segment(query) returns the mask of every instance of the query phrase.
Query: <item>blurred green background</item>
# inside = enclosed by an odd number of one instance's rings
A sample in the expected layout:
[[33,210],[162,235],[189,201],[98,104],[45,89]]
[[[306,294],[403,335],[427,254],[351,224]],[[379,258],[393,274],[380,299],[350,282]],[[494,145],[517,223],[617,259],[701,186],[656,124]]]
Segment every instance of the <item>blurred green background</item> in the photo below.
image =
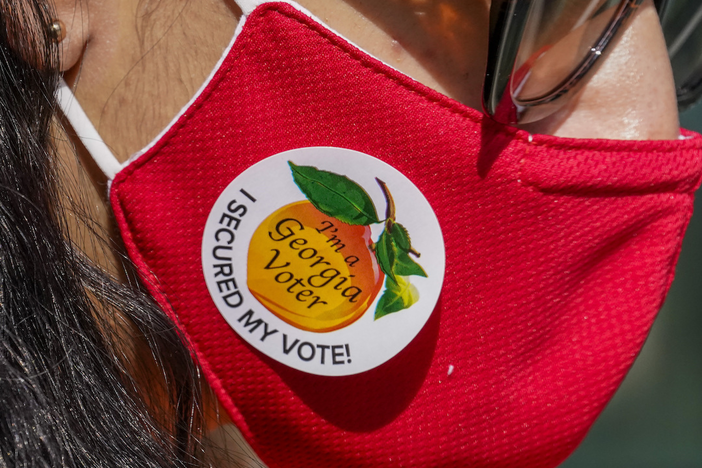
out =
[[[695,211],[685,238],[674,281],[665,304],[660,312],[642,352],[617,393],[580,447],[561,467],[566,468],[681,468],[702,467],[702,191],[699,191]],[[681,114],[681,126],[702,133],[702,105],[698,105]]]

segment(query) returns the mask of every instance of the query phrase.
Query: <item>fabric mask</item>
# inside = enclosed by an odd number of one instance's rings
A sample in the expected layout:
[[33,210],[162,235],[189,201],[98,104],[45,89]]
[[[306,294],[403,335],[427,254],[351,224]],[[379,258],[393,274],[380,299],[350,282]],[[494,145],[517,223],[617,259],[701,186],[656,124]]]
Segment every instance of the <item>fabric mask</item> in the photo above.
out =
[[[115,174],[109,196],[125,245],[150,291],[187,335],[214,391],[250,445],[270,467],[553,467],[575,449],[617,388],[638,353],[668,289],[702,170],[701,137],[685,132],[679,141],[575,140],[536,135],[492,123],[477,112],[431,90],[359,50],[291,2],[239,3],[244,13],[233,42],[207,82],[171,125],[151,144],[122,167],[93,147],[101,167]],[[79,135],[90,125],[76,122]],[[395,211],[389,215],[390,192]]]

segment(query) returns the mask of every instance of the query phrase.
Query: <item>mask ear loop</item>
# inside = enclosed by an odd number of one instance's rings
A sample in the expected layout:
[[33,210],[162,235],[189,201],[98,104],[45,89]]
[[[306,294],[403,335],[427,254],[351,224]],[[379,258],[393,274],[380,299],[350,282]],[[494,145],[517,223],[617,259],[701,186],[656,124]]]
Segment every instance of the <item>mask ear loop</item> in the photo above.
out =
[[123,167],[102,139],[97,131],[74,96],[69,86],[68,86],[62,78],[57,94],[57,101],[64,115],[71,125],[76,134],[94,161],[109,180],[113,180],[116,175]]

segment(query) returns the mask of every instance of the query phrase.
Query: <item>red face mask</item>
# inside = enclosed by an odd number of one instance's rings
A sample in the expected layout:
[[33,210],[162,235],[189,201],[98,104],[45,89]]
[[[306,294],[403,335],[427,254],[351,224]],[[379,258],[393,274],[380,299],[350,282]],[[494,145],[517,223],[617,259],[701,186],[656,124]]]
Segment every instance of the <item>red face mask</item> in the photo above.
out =
[[[576,447],[617,388],[640,349],[668,289],[702,169],[701,138],[688,133],[679,141],[576,140],[534,135],[492,123],[477,112],[427,88],[360,51],[291,4],[274,1],[255,8],[246,5],[236,39],[207,84],[162,135],[116,174],[111,186],[111,203],[127,249],[152,293],[188,336],[213,389],[246,439],[269,467],[555,467]],[[376,336],[369,327],[366,344],[379,359],[361,358],[365,344],[328,337],[354,326],[413,321],[420,316],[389,352],[377,343],[395,340],[392,326]],[[314,192],[317,185],[329,189],[336,183],[342,196],[366,192],[379,217],[349,226],[340,219],[360,214],[330,202],[330,196]],[[417,285],[418,300],[409,285],[398,295],[402,308],[387,314],[389,300],[379,306],[394,274]],[[337,288],[339,308],[299,319],[301,308],[333,302],[314,288]],[[278,266],[306,259],[328,261],[327,272],[302,275]],[[332,223],[349,253],[335,264],[320,246],[331,240]],[[395,200],[394,225],[388,228],[388,198],[374,177],[382,179]],[[413,244],[422,245],[421,258],[411,253],[397,224],[404,226]],[[271,323],[269,315],[302,332],[299,339]],[[290,351],[277,358],[264,348],[269,341]],[[408,256],[426,275],[413,271],[396,266]],[[365,262],[365,284],[350,276]],[[332,147],[329,166],[319,150],[304,148]],[[297,199],[267,201],[299,189]],[[353,229],[357,250],[340,234]],[[367,361],[350,370],[324,371],[355,365],[356,356]],[[209,256],[232,266],[215,270]],[[424,284],[437,279],[436,292]]]

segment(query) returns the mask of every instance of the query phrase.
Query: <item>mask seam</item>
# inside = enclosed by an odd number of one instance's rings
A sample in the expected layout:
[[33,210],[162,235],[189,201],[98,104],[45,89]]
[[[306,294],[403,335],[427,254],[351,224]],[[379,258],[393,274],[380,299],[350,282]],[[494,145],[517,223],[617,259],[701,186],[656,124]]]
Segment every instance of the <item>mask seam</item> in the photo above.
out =
[[[688,172],[695,175],[687,182],[684,177],[675,182],[671,182],[673,189],[656,189],[654,185],[648,190],[643,187],[637,191],[634,187],[617,189],[617,187],[610,188],[592,188],[588,194],[587,189],[583,189],[581,193],[571,188],[542,188],[538,181],[526,181],[524,175],[526,162],[532,159],[533,143],[525,146],[524,156],[519,159],[516,180],[522,186],[545,195],[555,195],[571,197],[588,198],[625,196],[629,197],[659,195],[667,194],[692,196],[699,188],[702,183],[702,161],[698,154],[696,167]],[[687,154],[693,152],[693,148],[671,150],[670,153],[680,153]],[[653,154],[668,154],[668,152],[661,152],[657,151]],[[694,155],[690,155],[690,159],[694,159]]]
[[[317,34],[333,47],[357,63],[375,74],[380,75],[396,83],[408,91],[433,103],[438,104],[455,114],[468,119],[479,125],[484,117],[478,110],[471,108],[440,93],[415,80],[407,75],[389,66],[330,30],[326,26],[319,24],[310,18],[311,22],[304,22],[298,17],[293,16],[288,12],[280,10],[272,11],[296,22],[303,27]],[[514,133],[526,131],[512,127],[504,126],[512,131],[499,130],[512,137]],[[350,50],[348,50],[336,41],[342,40]],[[400,75],[401,79],[387,72],[390,70]],[[470,115],[477,112],[480,116]],[[425,89],[412,89],[421,87]],[[408,83],[402,81],[412,81]],[[275,9],[271,6],[270,10]],[[385,70],[380,68],[389,68]]]
[[[344,54],[352,60],[375,74],[390,80],[407,91],[441,107],[455,115],[469,120],[479,125],[482,119],[471,114],[478,111],[463,105],[415,81],[407,83],[411,78],[396,71],[355,46],[287,3],[281,2],[268,2],[259,6],[252,15],[259,15],[262,21],[267,14],[278,14],[295,22],[320,36],[330,45]],[[155,140],[151,146],[120,171],[117,175],[131,173],[151,158],[145,156],[156,148],[164,148],[175,135],[218,89],[223,80],[231,76],[234,67],[230,67],[215,80],[213,78],[186,110],[164,133],[161,140]],[[534,146],[556,149],[572,149],[572,143],[589,142],[593,140],[568,139],[562,142],[539,142],[534,140],[550,136],[537,135],[535,139],[525,131],[510,126],[501,126],[499,132],[521,143],[528,154]],[[694,149],[702,146],[702,139],[697,138],[689,140],[676,140],[675,148],[668,147],[661,150],[648,150],[659,154],[669,154],[681,151],[679,146],[689,142]],[[252,41],[239,41],[235,39],[229,51],[230,55],[238,41],[241,45],[235,55],[226,58],[234,62],[237,56],[241,56],[251,49]],[[604,148],[597,151],[608,153],[635,152],[644,149],[634,148]],[[522,172],[527,157],[520,160],[520,166],[514,177],[525,185]],[[649,145],[653,142],[646,140],[640,141],[634,140],[628,145]],[[628,140],[599,140],[604,141],[625,142]],[[244,32],[243,28],[236,37],[238,39]],[[294,9],[292,14],[284,9]],[[393,76],[392,71],[401,75]],[[307,22],[299,16],[303,15]],[[457,108],[458,104],[465,108]],[[249,16],[243,21],[248,22]]]
[[696,172],[696,177],[688,183],[683,180],[669,184],[677,186],[669,190],[652,188],[648,190],[642,188],[638,190],[634,187],[617,189],[616,187],[612,188],[584,188],[580,190],[569,188],[542,188],[538,181],[529,181],[525,180],[524,173],[526,161],[529,159],[529,149],[527,149],[524,156],[520,158],[518,163],[519,167],[517,171],[516,182],[523,187],[547,196],[561,196],[577,198],[632,197],[638,197],[668,195],[677,195],[692,196],[699,188],[702,181],[702,173],[698,168]]
[[[261,5],[247,18],[247,22],[251,20],[252,16],[258,15],[262,19],[268,14],[278,14],[291,20],[317,34],[333,47],[338,50],[357,63],[375,74],[391,80],[406,90],[432,103],[439,105],[457,116],[468,119],[474,123],[480,124],[483,117],[470,114],[480,112],[452,100],[448,103],[441,101],[451,99],[429,88],[422,90],[412,89],[409,84],[401,81],[413,79],[401,73],[403,80],[379,68],[385,68],[400,73],[355,46],[305,15],[293,6],[283,2],[268,2]],[[222,81],[230,76],[233,71],[231,66],[216,79],[212,79],[197,97],[191,102],[189,107],[161,134],[161,140],[156,140],[143,152],[129,162],[117,175],[134,171],[151,157],[146,156],[156,148],[164,148],[175,135],[189,120],[195,113],[211,96],[219,87]],[[242,55],[253,47],[250,41],[240,41],[236,40],[230,51],[230,55],[239,42],[240,48],[236,50],[236,55],[229,56],[226,60],[233,62],[236,57]],[[512,127],[505,127],[499,130],[506,136],[514,138],[516,133],[524,133],[523,142],[527,137],[525,131]],[[302,15],[314,24],[309,24],[289,12],[281,10],[281,8],[292,8],[297,15]],[[334,41],[341,41],[354,51],[349,50]],[[420,82],[412,81],[411,85],[425,87]],[[237,39],[244,33],[243,28]],[[464,106],[459,110],[456,105]],[[221,65],[217,71],[222,70]]]
[[[187,339],[193,355],[199,356],[196,351],[197,347],[184,326],[178,319],[170,301],[162,289],[156,276],[147,265],[142,251],[132,233],[132,227],[127,218],[124,202],[120,196],[121,185],[132,174],[136,172],[151,160],[156,150],[167,146],[171,140],[190,119],[195,110],[199,109],[219,87],[222,81],[230,76],[231,68],[217,77],[223,66],[228,60],[242,54],[249,47],[250,41],[242,43],[240,49],[236,48],[249,16],[242,15],[236,32],[216,68],[198,92],[162,132],[146,147],[131,157],[111,182],[109,188],[110,200],[117,223],[127,227],[126,234],[121,232],[126,247],[131,244],[136,257],[129,255],[140,273],[149,281],[144,281],[147,288],[159,305],[182,331]],[[256,453],[260,455],[262,451],[253,433],[240,410],[224,389],[224,385],[212,370],[210,363],[197,357],[205,376],[235,424]],[[229,56],[236,50],[236,55]]]
[[[268,2],[260,6],[270,12],[277,13],[290,19],[320,36],[328,43],[365,68],[394,82],[410,92],[442,107],[454,114],[466,118],[478,124],[488,118],[479,111],[463,104],[426,86],[400,71],[395,69],[347,40],[324,25],[319,23],[296,9],[296,13],[303,14],[309,22],[280,9],[280,5],[289,5],[284,2]],[[500,132],[505,136],[510,136],[524,144],[534,144],[542,147],[558,149],[572,149],[573,144],[596,142],[610,144],[614,143],[626,146],[643,145],[668,144],[680,141],[685,142],[692,141],[696,143],[693,147],[702,147],[702,139],[696,138],[681,140],[618,140],[602,139],[559,137],[551,135],[530,135],[527,131],[511,126],[495,123],[500,126]],[[585,148],[589,150],[596,150],[600,152],[636,152],[642,150],[637,148]],[[659,153],[668,153],[677,152],[681,149],[668,147],[659,149],[649,150]],[[560,141],[533,141],[539,139],[555,139]],[[337,42],[342,41],[351,49],[350,51]],[[388,71],[392,71],[401,76],[395,76]],[[477,112],[480,116],[470,115]]]
[[126,162],[122,164],[122,170],[130,166],[157,145],[171,129],[175,127],[181,119],[193,106],[210,86],[214,78],[221,69],[223,64],[227,61],[229,55],[243,32],[248,16],[244,14],[240,17],[234,33],[214,67],[195,93],[190,98],[187,102],[160,132],[143,147],[132,154]]
[[[118,226],[121,224],[127,226],[126,234],[120,229],[120,234],[132,260],[147,289],[159,306],[181,331],[186,339],[191,354],[202,369],[208,383],[235,424],[255,451],[260,456],[260,450],[256,450],[257,444],[254,435],[241,411],[225,390],[222,381],[213,370],[211,365],[207,360],[201,359],[197,346],[184,325],[179,319],[173,303],[161,286],[158,278],[154,272],[148,267],[141,249],[138,245],[132,233],[132,227],[127,218],[123,201],[117,193],[110,199],[113,206],[113,213],[117,221]],[[112,184],[113,188],[118,193],[120,183],[118,179]],[[116,179],[125,171],[117,173]],[[129,245],[133,245],[133,249],[129,249]],[[118,209],[114,209],[116,204]],[[137,255],[132,255],[132,251]]]
[[[288,3],[284,2],[267,2],[260,5],[248,17],[242,16],[243,23],[249,22],[251,16],[258,15],[262,21],[267,14],[278,14],[293,21],[320,36],[330,45],[352,60],[373,73],[391,81],[413,94],[448,111],[457,116],[478,124],[488,117],[472,115],[479,112],[427,87],[408,76],[394,69],[356,46]],[[625,146],[652,145],[658,144],[656,140],[600,140],[552,137],[548,135],[530,135],[526,131],[513,127],[497,124],[501,134],[514,140],[519,144],[527,146],[536,145],[543,148],[564,149],[571,149],[575,146],[590,151],[596,150],[603,153],[640,152],[645,148],[589,148],[592,144],[596,145],[600,142]],[[127,164],[119,173],[141,161],[145,155],[157,147],[161,148],[166,146],[175,132],[184,126],[197,109],[201,107],[219,87],[222,81],[232,73],[232,66],[216,80],[211,79],[164,131],[150,143],[148,147],[131,157]],[[662,154],[674,153],[689,145],[693,148],[702,148],[702,137],[685,140],[670,140],[678,143],[671,147],[651,149],[647,151]],[[244,24],[242,24],[228,51],[229,55],[239,42],[242,46],[236,51],[239,57],[252,48],[251,42],[238,40],[244,32]],[[226,56],[213,75],[222,70],[222,66],[228,58],[233,62],[235,57]],[[561,141],[535,141],[546,139],[560,139]],[[293,9],[294,13],[284,10]]]

